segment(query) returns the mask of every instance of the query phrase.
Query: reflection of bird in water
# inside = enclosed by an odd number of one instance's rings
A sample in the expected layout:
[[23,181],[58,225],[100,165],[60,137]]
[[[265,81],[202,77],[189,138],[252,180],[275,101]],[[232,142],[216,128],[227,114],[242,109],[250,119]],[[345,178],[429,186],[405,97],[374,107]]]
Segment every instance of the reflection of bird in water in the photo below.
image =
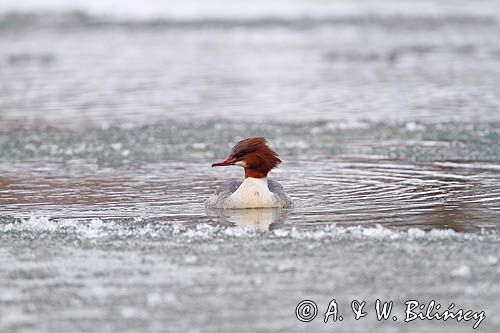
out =
[[285,223],[287,217],[290,211],[289,209],[271,208],[261,208],[255,209],[227,209],[223,210],[219,209],[209,209],[208,212],[220,218],[219,224],[225,225],[225,224],[254,227],[261,230],[272,230]]
[[438,205],[432,210],[423,215],[427,219],[426,226],[430,229],[452,229],[459,232],[464,232],[467,228],[467,218],[466,211],[473,211],[464,204],[459,206],[458,204],[454,206]]
[[265,138],[248,138],[237,143],[233,148],[228,158],[223,162],[211,164],[214,166],[226,166],[235,165],[243,167],[245,171],[245,178],[243,182],[237,182],[233,181],[218,188],[212,196],[207,200],[206,207],[211,208],[231,209],[248,208],[267,208],[274,207],[289,208],[293,205],[292,200],[288,197],[279,183],[275,181],[267,180],[267,174],[281,162],[276,153],[267,146]]

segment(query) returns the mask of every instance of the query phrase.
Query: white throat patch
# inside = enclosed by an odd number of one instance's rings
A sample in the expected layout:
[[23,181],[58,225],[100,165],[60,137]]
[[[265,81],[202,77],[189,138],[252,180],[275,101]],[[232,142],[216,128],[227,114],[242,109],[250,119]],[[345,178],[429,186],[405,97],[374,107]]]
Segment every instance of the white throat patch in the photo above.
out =
[[239,161],[235,162],[235,165],[240,166],[244,168],[247,166],[245,162],[243,161]]

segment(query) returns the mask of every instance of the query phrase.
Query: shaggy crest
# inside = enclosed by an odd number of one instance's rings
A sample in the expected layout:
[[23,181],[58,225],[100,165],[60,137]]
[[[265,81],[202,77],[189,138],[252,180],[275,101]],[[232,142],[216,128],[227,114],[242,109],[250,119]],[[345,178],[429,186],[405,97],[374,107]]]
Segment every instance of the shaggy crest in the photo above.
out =
[[237,159],[241,159],[250,154],[253,153],[259,157],[262,164],[260,168],[266,169],[269,171],[274,168],[278,166],[281,162],[278,156],[278,154],[269,147],[265,138],[261,137],[254,137],[245,139],[237,143],[233,148],[230,154],[233,157]]

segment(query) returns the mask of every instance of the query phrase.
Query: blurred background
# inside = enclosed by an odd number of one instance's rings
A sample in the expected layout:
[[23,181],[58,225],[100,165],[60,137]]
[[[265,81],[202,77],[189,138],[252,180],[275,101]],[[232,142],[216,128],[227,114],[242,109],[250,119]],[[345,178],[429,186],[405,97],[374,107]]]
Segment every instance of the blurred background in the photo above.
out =
[[[332,330],[328,325],[304,326],[293,317],[294,306],[303,298],[319,298],[327,305],[325,290],[349,306],[351,297],[381,297],[430,299],[439,296],[444,308],[452,301],[480,310],[498,309],[500,296],[498,256],[500,203],[500,1],[455,0],[296,0],[212,1],[4,0],[0,2],[0,237],[0,331],[166,331],[251,331]],[[205,210],[204,202],[218,184],[243,177],[238,168],[210,169],[211,163],[225,158],[234,143],[249,136],[265,136],[284,162],[269,177],[280,181],[297,205],[292,211],[244,216]],[[470,331],[470,325],[423,322],[411,327],[396,322],[382,328],[392,330]],[[379,329],[381,324],[372,319],[337,327],[350,332]],[[489,315],[485,331],[498,332],[500,320]],[[195,312],[201,298],[207,303],[206,311]],[[237,226],[257,224],[261,232]]]
[[91,126],[126,123],[149,123],[169,119],[182,120],[221,119],[242,122],[257,121],[285,121],[308,122],[317,121],[354,122],[362,120],[384,122],[413,120],[422,122],[498,120],[500,46],[498,41],[500,6],[496,2],[446,1],[327,1],[323,0],[233,1],[224,0],[208,1],[7,1],[0,3],[2,38],[1,57],[2,93],[1,97],[2,121],[11,123]]

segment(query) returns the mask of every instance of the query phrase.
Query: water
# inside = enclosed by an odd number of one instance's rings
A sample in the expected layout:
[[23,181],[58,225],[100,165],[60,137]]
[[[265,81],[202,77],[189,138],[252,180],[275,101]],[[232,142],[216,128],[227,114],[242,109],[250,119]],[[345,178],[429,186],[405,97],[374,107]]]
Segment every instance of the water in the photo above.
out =
[[[500,307],[499,233],[500,229],[500,92],[500,7],[494,1],[475,6],[467,1],[451,2],[372,1],[340,2],[313,1],[230,3],[220,0],[201,5],[192,1],[167,5],[156,1],[119,3],[90,1],[2,2],[0,12],[0,332],[127,331],[217,332],[224,331],[398,331],[471,331],[472,322],[404,321],[378,323],[372,311],[367,318],[356,322],[348,312],[351,300],[394,300],[398,314],[404,314],[403,301],[414,299],[487,312],[481,330],[495,333],[500,327],[495,311]],[[265,136],[284,162],[270,177],[281,182],[297,206],[292,210],[209,211],[203,205],[218,183],[243,177],[238,168],[210,168],[211,163],[226,157],[233,143],[255,134]],[[294,318],[295,306],[303,299],[314,299],[321,309],[317,319],[307,325]],[[344,322],[324,324],[321,317],[332,297],[338,300],[346,318]]]

